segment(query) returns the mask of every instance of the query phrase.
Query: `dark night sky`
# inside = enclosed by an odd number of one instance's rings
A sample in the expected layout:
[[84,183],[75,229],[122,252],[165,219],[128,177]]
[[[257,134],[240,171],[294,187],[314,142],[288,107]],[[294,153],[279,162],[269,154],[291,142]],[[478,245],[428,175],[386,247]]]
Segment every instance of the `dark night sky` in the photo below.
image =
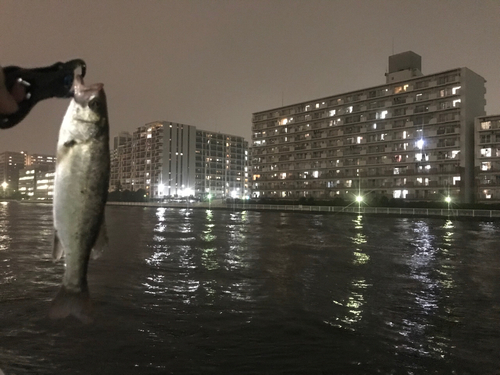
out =
[[[88,63],[87,83],[104,82],[107,94],[112,137],[122,130],[130,131],[150,121],[165,120],[195,125],[199,128],[244,136],[250,141],[252,113],[288,104],[383,84],[389,54],[412,50],[421,55],[423,73],[428,74],[464,66],[468,67],[487,79],[487,114],[500,113],[500,0],[357,0],[337,1],[295,0],[202,1],[62,0],[58,1],[0,0],[0,61],[1,65],[41,66],[80,57]],[[53,99],[39,104],[26,120],[13,129],[1,131],[0,151],[20,151],[54,153],[58,130],[69,100]]]

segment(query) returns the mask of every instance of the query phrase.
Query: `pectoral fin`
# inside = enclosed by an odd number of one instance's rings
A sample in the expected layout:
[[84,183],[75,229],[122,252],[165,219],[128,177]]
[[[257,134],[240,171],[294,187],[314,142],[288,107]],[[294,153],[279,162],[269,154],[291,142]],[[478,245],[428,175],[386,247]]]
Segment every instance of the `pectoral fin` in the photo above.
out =
[[54,261],[55,260],[60,260],[64,253],[64,249],[58,237],[57,230],[54,230],[53,249],[53,253],[52,253]]
[[105,222],[105,220],[103,220],[99,233],[93,248],[92,251],[91,255],[92,259],[97,259],[101,256],[103,252],[107,250],[108,246],[108,241],[107,228]]

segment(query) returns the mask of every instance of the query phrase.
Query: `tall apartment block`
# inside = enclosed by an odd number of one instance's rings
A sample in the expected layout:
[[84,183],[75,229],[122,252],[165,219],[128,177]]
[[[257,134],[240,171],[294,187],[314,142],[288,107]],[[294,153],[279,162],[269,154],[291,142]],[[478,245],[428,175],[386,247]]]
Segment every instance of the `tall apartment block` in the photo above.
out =
[[196,131],[196,181],[195,190],[197,196],[202,196],[209,193],[215,197],[244,197],[249,196],[248,146],[248,142],[242,137],[200,130]]
[[484,203],[500,203],[500,115],[486,116],[478,117],[475,122],[475,128],[476,134],[475,139],[476,143],[475,152],[475,167],[477,179],[477,202]]
[[124,141],[113,150],[112,155],[110,190],[114,190],[119,188],[134,191],[140,189],[144,189],[150,198],[157,199],[170,196],[199,196],[210,193],[214,196],[229,196],[232,191],[239,192],[238,197],[244,192],[244,176],[239,174],[244,172],[245,158],[248,151],[247,145],[242,138],[228,135],[197,130],[195,126],[164,121],[150,123],[138,128],[129,138],[123,137]]
[[410,51],[389,57],[389,70],[386,74],[386,84],[254,113],[252,121],[252,133],[253,196],[295,199],[302,197],[329,199],[336,197],[352,200],[358,195],[373,197],[382,196],[415,200],[438,200],[448,196],[465,203],[472,202],[474,197],[474,117],[485,115],[485,79],[467,68],[459,68],[424,76],[421,71],[421,57]]
[[132,135],[127,132],[120,132],[120,135],[114,137],[113,148],[110,152],[110,184],[109,191],[122,190],[123,184],[130,187],[123,188],[130,190],[131,182],[130,175],[131,177],[131,159]]

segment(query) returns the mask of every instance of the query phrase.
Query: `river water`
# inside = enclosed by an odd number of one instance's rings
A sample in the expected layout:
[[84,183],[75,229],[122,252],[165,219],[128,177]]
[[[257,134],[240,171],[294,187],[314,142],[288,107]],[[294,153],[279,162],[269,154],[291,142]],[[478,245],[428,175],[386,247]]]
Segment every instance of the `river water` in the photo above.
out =
[[52,226],[51,205],[11,203],[0,203],[0,367],[6,375],[21,374],[500,374],[500,222],[312,214],[298,213],[129,207],[109,206],[106,212],[111,249],[89,265],[89,286],[94,305],[95,323],[86,326],[71,318],[61,321],[47,319],[48,307],[59,286],[63,272],[63,261],[54,263],[51,258]]

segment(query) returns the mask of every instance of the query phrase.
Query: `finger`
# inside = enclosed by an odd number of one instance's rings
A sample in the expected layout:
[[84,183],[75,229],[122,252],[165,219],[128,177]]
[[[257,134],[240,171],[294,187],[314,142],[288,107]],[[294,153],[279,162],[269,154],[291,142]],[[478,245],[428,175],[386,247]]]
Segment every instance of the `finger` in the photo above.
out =
[[12,95],[10,94],[5,86],[5,80],[3,70],[0,66],[0,113],[5,114],[10,114],[15,112],[19,109],[16,101]]

